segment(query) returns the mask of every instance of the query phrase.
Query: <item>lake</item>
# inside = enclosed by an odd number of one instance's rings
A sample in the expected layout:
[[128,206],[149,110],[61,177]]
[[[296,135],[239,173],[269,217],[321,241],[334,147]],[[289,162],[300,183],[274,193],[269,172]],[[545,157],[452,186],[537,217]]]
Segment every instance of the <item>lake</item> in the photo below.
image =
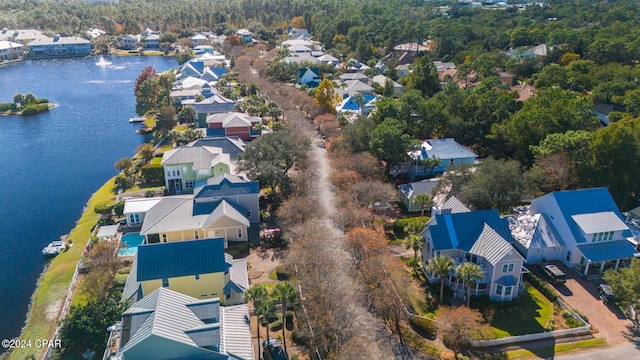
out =
[[136,115],[133,88],[137,76],[147,66],[153,66],[158,73],[177,66],[174,58],[137,56],[127,57],[107,56],[101,64],[98,57],[86,58],[26,61],[0,68],[0,103],[13,101],[14,94],[31,92],[40,98],[45,98],[59,106],[47,113],[31,116],[0,116],[0,180],[4,186],[0,194],[0,307],[0,339],[17,337],[24,323],[30,298],[35,288],[36,280],[46,264],[40,250],[51,241],[57,240],[73,228],[91,194],[116,173],[113,165],[119,158],[132,156],[136,147],[150,138],[134,133],[141,125],[128,123],[128,119]]

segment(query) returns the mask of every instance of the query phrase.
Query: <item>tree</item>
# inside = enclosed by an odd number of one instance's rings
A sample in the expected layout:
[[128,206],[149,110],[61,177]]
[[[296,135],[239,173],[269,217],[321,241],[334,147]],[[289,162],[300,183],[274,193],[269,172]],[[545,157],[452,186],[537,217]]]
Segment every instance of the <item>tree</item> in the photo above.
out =
[[443,309],[441,315],[437,318],[444,323],[445,327],[443,333],[443,341],[445,345],[454,351],[454,358],[458,358],[458,353],[469,345],[469,340],[473,334],[479,331],[482,325],[482,315],[476,310],[471,309],[467,307],[460,306],[455,308],[449,307]]
[[421,213],[421,217],[424,217],[424,212],[425,208],[426,208],[432,204],[432,199],[430,195],[425,193],[422,193],[422,194],[415,195],[417,196],[413,199],[413,203],[420,206]]
[[440,302],[443,303],[443,295],[444,285],[445,281],[448,276],[450,271],[453,270],[454,261],[451,257],[438,255],[430,259],[427,265],[427,270],[431,273],[438,276],[440,281]]
[[124,192],[129,189],[133,187],[133,183],[131,179],[127,177],[122,174],[120,174],[116,176],[114,181],[116,185],[115,190],[117,192],[121,191]]
[[432,60],[429,56],[425,55],[415,61],[410,67],[411,71],[407,77],[406,76],[405,85],[408,90],[413,89],[420,90],[425,97],[433,96],[440,88],[440,82],[438,76],[437,70]]
[[[260,319],[263,314],[263,310],[262,303],[268,299],[268,291],[266,287],[262,284],[257,284],[245,291],[245,296],[246,300],[253,302],[254,313],[257,318],[257,332],[258,349],[263,348],[260,340]],[[259,349],[258,353],[258,359],[261,360],[261,351]]]
[[105,217],[111,217],[115,204],[113,201],[109,200],[98,203],[94,207],[94,212],[101,215]]
[[176,61],[177,61],[179,65],[181,65],[187,62],[193,58],[194,54],[192,50],[189,49],[185,51],[180,51],[176,53]]
[[169,105],[164,105],[160,107],[160,112],[157,118],[156,129],[160,130],[161,132],[166,133],[170,131],[177,125],[176,112],[176,107]]
[[480,266],[474,263],[470,262],[464,262],[455,269],[456,277],[460,278],[467,287],[467,307],[470,307],[471,288],[475,283],[475,282],[484,278],[484,274]]
[[113,295],[103,300],[90,300],[85,306],[77,305],[72,306],[68,315],[63,319],[60,331],[60,340],[64,347],[63,352],[82,352],[89,349],[99,353],[105,348],[108,335],[106,329],[120,319],[122,313],[125,309],[125,304],[121,303]]
[[433,191],[433,196],[441,196],[445,198],[448,198],[452,196],[461,197],[474,175],[475,167],[473,164],[464,163],[462,164],[458,164],[450,165],[447,170],[443,175]]
[[154,157],[155,153],[155,149],[153,145],[149,143],[145,143],[141,145],[140,145],[137,150],[137,155],[142,159],[143,163],[148,163]]
[[306,29],[306,24],[304,18],[301,16],[297,16],[291,19],[291,27],[295,29]]
[[136,79],[136,81],[134,87],[134,93],[137,97],[138,92],[139,92],[142,85],[147,79],[151,79],[157,76],[156,70],[151,66],[146,66],[141,72]]
[[290,282],[285,282],[276,284],[271,294],[281,301],[281,305],[282,331],[282,336],[285,355],[286,353],[288,357],[285,330],[286,326],[286,315],[288,304],[296,300],[297,292],[295,288]]
[[640,298],[640,260],[636,259],[633,259],[630,267],[626,268],[620,268],[617,270],[610,269],[605,271],[603,277],[606,282],[610,285],[615,294],[614,301],[619,306],[624,309],[628,308],[632,304],[636,304]]
[[123,172],[126,176],[131,176],[130,171],[133,165],[133,161],[130,157],[126,157],[118,160],[114,165],[114,166],[119,172]]
[[24,101],[24,95],[20,93],[16,93],[14,96],[13,101],[16,104],[22,104]]
[[397,120],[388,118],[374,128],[372,132],[369,147],[373,155],[386,162],[387,170],[387,175],[393,166],[401,162],[407,158],[407,152],[410,146],[410,139],[408,135],[403,133],[402,124]]
[[405,247],[408,249],[412,249],[414,253],[413,258],[413,269],[414,273],[417,273],[418,267],[418,252],[423,248],[424,244],[424,239],[417,233],[411,233],[406,237],[405,242]]
[[181,108],[181,109],[179,114],[181,119],[185,120],[188,124],[194,123],[193,122],[193,121],[196,115],[195,109],[190,105],[186,105]]
[[523,174],[520,168],[520,163],[515,160],[497,160],[493,158],[487,158],[478,167],[468,186],[464,191],[464,196],[465,200],[478,209],[487,209],[496,208],[501,211],[505,211],[521,202],[523,196],[531,193],[527,187],[523,180]]
[[339,100],[339,96],[334,92],[334,85],[332,81],[326,78],[321,81],[319,85],[316,89],[314,99],[314,103],[320,106],[322,110],[329,113],[333,114],[337,113],[335,108],[337,105]]
[[359,115],[362,114],[362,105],[363,107],[366,103],[366,101],[365,96],[359,93],[357,93],[352,96],[352,100],[357,106],[358,104],[358,113]]

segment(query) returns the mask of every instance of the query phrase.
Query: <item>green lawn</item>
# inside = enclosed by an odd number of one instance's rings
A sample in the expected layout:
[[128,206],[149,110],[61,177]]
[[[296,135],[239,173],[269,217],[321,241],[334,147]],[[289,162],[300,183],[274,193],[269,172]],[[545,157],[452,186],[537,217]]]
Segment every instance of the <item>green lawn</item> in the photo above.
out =
[[[55,315],[62,306],[77,263],[91,235],[91,230],[97,222],[97,215],[93,210],[94,206],[99,203],[116,197],[111,191],[115,185],[113,177],[103,185],[90,199],[86,209],[75,227],[70,233],[69,237],[73,242],[73,246],[53,259],[46,271],[39,280],[38,286],[33,296],[26,324],[20,337],[22,339],[50,339],[55,329],[56,321]],[[33,356],[40,358],[45,349],[32,347],[17,349],[11,353],[9,359],[25,359]],[[48,309],[54,314],[53,318],[46,315]]]
[[537,349],[522,349],[506,352],[507,359],[516,359],[537,357],[542,358],[548,357],[555,354],[574,350],[585,349],[604,346],[607,344],[605,339],[600,338],[596,339],[592,339],[568,343],[560,343],[553,346],[542,347]]
[[511,336],[542,332],[544,331],[548,321],[553,315],[553,304],[547,299],[536,289],[531,286],[527,286],[526,292],[516,305],[508,310],[500,311],[496,313],[491,323],[493,334],[483,334],[493,338],[499,338]]

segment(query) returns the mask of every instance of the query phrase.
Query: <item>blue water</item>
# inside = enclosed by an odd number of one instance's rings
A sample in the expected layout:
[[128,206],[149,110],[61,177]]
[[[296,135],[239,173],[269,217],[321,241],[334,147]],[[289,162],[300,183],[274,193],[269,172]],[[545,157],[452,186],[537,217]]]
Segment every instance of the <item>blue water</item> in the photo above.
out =
[[128,123],[129,118],[136,115],[133,88],[136,77],[148,65],[160,72],[176,66],[175,59],[159,57],[105,57],[113,65],[102,67],[95,65],[99,58],[66,59],[27,61],[0,68],[0,102],[12,102],[15,93],[33,92],[37,96],[46,98],[59,106],[47,113],[28,117],[0,116],[0,179],[3,186],[0,192],[0,217],[2,221],[0,239],[0,339],[17,337],[23,325],[29,301],[38,277],[46,264],[40,252],[46,244],[71,230],[91,195],[108,179],[116,174],[113,164],[120,158],[133,155],[134,149],[146,139],[134,133],[141,125]]
[[129,233],[122,236],[121,241],[121,246],[118,250],[118,256],[133,256],[137,253],[137,249],[139,245],[141,245],[145,238],[145,237],[137,233]]

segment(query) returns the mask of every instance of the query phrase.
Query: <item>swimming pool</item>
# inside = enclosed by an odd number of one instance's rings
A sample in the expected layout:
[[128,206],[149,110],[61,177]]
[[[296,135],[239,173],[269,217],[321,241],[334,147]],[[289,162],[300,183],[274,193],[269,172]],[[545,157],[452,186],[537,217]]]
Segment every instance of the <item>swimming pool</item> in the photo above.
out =
[[121,241],[121,245],[118,251],[118,256],[134,256],[137,252],[137,247],[143,243],[145,237],[137,233],[129,233],[122,236]]

